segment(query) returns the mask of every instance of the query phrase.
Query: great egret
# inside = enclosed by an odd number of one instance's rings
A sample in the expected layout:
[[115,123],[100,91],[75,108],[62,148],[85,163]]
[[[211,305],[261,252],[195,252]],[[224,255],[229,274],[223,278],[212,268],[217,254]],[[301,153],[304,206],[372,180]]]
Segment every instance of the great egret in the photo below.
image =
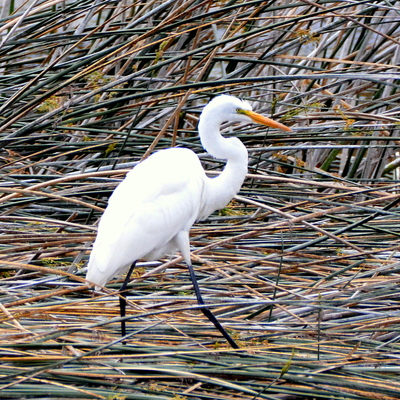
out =
[[[99,223],[97,236],[90,256],[86,279],[98,289],[115,276],[126,271],[131,266],[120,292],[125,291],[129,278],[137,260],[156,260],[179,249],[188,267],[198,303],[204,305],[191,262],[190,254],[189,231],[195,221],[204,219],[216,210],[223,208],[238,192],[246,176],[248,163],[248,151],[237,137],[225,138],[220,134],[220,126],[225,121],[255,123],[290,131],[286,126],[254,112],[248,103],[227,94],[216,97],[204,107],[199,120],[198,130],[201,142],[206,151],[215,158],[226,160],[226,165],[223,171],[218,177],[208,178],[196,154],[191,150],[184,148],[172,148],[158,151],[136,166],[117,187],[110,198],[108,205]],[[220,324],[208,308],[203,307],[202,311],[235,349],[239,347]],[[125,316],[125,292],[120,295],[121,316]],[[125,321],[122,321],[122,335],[125,336]]]

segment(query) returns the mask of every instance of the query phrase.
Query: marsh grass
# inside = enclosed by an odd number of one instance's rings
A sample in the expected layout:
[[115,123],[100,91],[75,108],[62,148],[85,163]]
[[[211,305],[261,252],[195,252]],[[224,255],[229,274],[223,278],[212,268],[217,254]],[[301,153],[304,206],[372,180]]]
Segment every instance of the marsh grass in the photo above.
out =
[[[376,1],[175,1],[69,2],[55,0],[40,2],[28,1],[19,10],[14,2],[4,2],[1,18],[0,85],[1,196],[0,201],[1,316],[0,393],[1,398],[200,399],[394,399],[400,398],[399,363],[400,314],[399,309],[400,252],[398,155],[399,1]],[[250,152],[249,174],[240,193],[228,207],[192,228],[191,241],[200,286],[208,304],[241,347],[238,352],[230,349],[199,311],[185,266],[179,257],[139,266],[130,286],[127,345],[119,338],[118,281],[113,281],[101,297],[92,297],[84,282],[84,268],[96,230],[96,223],[111,192],[132,166],[155,150],[177,145],[187,147],[198,153],[211,177],[224,166],[203,152],[195,129],[202,106],[217,93],[229,93],[251,101],[255,109],[293,127],[290,135],[254,126],[230,125],[224,131],[241,138]]]

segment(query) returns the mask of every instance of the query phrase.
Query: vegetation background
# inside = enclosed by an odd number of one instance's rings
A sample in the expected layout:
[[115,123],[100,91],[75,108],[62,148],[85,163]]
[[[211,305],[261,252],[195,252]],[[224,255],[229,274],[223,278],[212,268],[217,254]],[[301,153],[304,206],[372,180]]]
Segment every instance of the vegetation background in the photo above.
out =
[[[250,399],[400,399],[399,238],[400,234],[399,115],[400,2],[391,0],[210,1],[206,0],[143,1],[29,0],[18,5],[12,0],[3,0],[0,24],[0,161],[1,168],[0,201],[1,314],[0,333],[0,398],[35,399]],[[112,190],[131,167],[157,149],[178,145],[194,149],[211,175],[219,173],[224,163],[203,153],[195,128],[203,105],[218,93],[229,93],[251,101],[255,109],[293,127],[292,135],[255,126],[225,125],[225,132],[240,137],[250,152],[249,176],[237,198],[226,208],[192,230],[192,243],[199,283],[209,305],[242,348],[232,351],[198,310],[186,268],[179,258],[140,265],[129,288],[130,336],[124,346],[119,336],[117,282],[111,283],[101,297],[93,298],[84,283],[84,268],[95,234],[97,221]]]

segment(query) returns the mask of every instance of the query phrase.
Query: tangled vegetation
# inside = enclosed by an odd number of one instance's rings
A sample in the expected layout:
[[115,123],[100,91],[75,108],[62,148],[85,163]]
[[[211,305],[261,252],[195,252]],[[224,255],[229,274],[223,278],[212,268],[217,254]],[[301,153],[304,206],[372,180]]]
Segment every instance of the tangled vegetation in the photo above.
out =
[[[400,399],[400,316],[399,312],[400,246],[399,114],[400,2],[391,0],[212,1],[208,0],[93,1],[29,0],[20,6],[10,0],[3,2],[0,24],[0,179],[0,289],[1,293],[0,356],[0,398],[19,399],[210,399],[221,400],[250,399]],[[207,156],[198,141],[196,126],[202,106],[218,93],[229,93],[250,101],[256,111],[269,115],[294,129],[291,134],[248,125],[226,124],[225,133],[238,136],[250,150],[249,174],[241,191],[228,207],[193,228],[191,235],[196,271],[206,302],[242,348],[230,349],[198,309],[186,267],[179,256],[157,262],[140,264],[130,285],[128,336],[122,344],[119,329],[118,289],[121,283],[115,279],[98,298],[85,286],[84,271],[98,220],[110,194],[129,169],[158,148],[185,146],[197,152],[210,176],[218,174],[225,162]]]

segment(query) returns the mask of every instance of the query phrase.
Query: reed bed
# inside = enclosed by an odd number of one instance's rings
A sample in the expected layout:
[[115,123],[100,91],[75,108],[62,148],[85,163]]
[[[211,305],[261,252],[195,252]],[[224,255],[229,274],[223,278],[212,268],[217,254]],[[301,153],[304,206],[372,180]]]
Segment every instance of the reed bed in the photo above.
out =
[[[19,399],[244,399],[400,399],[400,334],[399,291],[400,269],[400,181],[398,175],[400,1],[162,1],[50,1],[4,2],[0,22],[0,110],[1,173],[0,224],[0,398]],[[241,347],[233,351],[203,316],[192,292],[189,275],[179,255],[158,262],[140,263],[129,286],[128,336],[122,344],[118,303],[120,280],[116,279],[97,297],[85,286],[85,267],[96,232],[96,224],[112,190],[135,164],[156,150],[177,145],[195,150],[211,177],[219,173],[225,162],[210,158],[201,147],[195,130],[202,106],[218,93],[229,93],[249,100],[256,110],[292,126],[292,135],[253,126],[226,124],[224,131],[241,139],[249,150],[249,174],[239,194],[228,206],[191,230],[192,251],[199,283],[207,304]]]

